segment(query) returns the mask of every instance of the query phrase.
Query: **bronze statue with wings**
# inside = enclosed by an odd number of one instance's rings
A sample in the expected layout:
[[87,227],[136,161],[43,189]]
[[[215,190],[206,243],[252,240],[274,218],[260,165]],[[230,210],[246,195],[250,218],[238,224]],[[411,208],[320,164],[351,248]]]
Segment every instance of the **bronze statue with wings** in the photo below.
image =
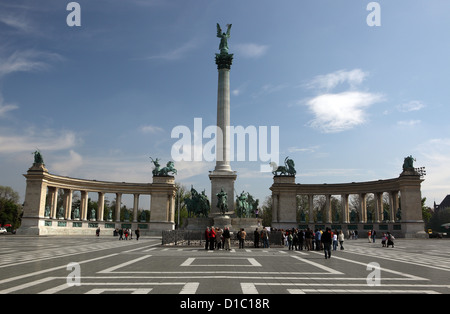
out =
[[232,24],[227,24],[227,32],[222,32],[222,30],[218,22],[217,24],[217,37],[222,39],[221,40],[220,42],[219,49],[221,54],[227,54],[228,52],[229,47],[228,46],[228,38],[230,38],[230,31]]

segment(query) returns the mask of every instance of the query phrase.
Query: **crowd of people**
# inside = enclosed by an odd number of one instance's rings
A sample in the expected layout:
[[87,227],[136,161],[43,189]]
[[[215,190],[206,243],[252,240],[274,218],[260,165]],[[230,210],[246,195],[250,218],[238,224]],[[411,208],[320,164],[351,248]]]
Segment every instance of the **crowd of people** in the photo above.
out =
[[[339,231],[335,230],[333,231],[327,227],[324,232],[322,229],[317,229],[313,230],[309,228],[302,230],[293,228],[290,230],[283,231],[283,235],[284,245],[290,250],[298,250],[319,251],[323,250],[325,253],[325,258],[331,258],[331,250],[336,251],[337,249],[344,250],[344,246],[343,246],[345,239],[358,239],[358,231],[347,231],[347,236],[345,236],[342,230]],[[394,237],[390,232],[382,233],[381,242],[383,247],[387,247],[391,246],[394,247]],[[368,233],[368,237],[369,243],[375,243],[376,235],[376,231],[371,229]]]
[[[234,235],[227,226],[223,229],[216,227],[212,226],[206,228],[204,235],[205,241],[205,250],[221,250],[219,249],[227,250],[231,250],[231,239],[235,236],[239,243],[239,249],[244,249],[247,238],[247,233],[243,227]],[[255,248],[260,248],[260,242],[263,248],[269,248],[269,232],[266,227],[259,231],[257,227],[253,234],[253,240]]]

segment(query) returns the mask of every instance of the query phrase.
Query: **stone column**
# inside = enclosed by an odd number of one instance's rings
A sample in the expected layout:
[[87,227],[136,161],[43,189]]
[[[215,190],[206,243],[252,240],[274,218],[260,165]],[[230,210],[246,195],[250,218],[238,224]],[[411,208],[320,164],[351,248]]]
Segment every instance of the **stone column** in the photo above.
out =
[[314,196],[315,195],[312,194],[308,195],[309,209],[309,224],[313,224],[314,222]]
[[116,222],[120,222],[120,211],[121,203],[122,193],[116,193],[116,197],[115,214],[115,220]]
[[72,197],[73,197],[72,193],[73,191],[69,189],[65,189],[64,192],[64,200],[65,218],[67,220],[71,220],[72,204]]
[[398,191],[392,191],[389,193],[390,205],[390,214],[389,212],[390,218],[390,222],[395,222],[395,216],[399,206],[398,199]]
[[374,193],[375,201],[375,213],[374,222],[379,223],[381,220],[383,210],[383,206],[382,197],[383,193],[377,192],[378,193]]
[[97,200],[98,207],[98,211],[97,216],[99,221],[104,221],[104,211],[105,193],[103,192],[98,192],[98,202]]
[[138,220],[138,215],[139,199],[140,194],[134,194],[133,212],[133,217],[132,221],[135,222],[139,221]]
[[327,194],[326,197],[326,203],[324,213],[326,217],[325,216],[324,222],[328,223],[332,223],[332,218],[331,201],[331,195]]
[[88,202],[88,192],[86,191],[81,191],[81,219],[82,221],[86,221],[87,220]]
[[58,192],[58,188],[54,187],[49,187],[50,198],[51,202],[51,212],[50,216],[52,219],[56,219],[57,217],[57,204]]
[[228,212],[234,213],[234,183],[237,177],[236,172],[232,171],[230,164],[230,71],[233,55],[226,53],[216,54],[216,62],[218,70],[218,83],[217,106],[217,123],[216,146],[216,165],[214,171],[210,172],[209,177],[211,181],[211,209],[210,214],[212,217],[221,215],[220,209],[217,206],[217,195],[222,189],[227,193],[228,207]]
[[366,199],[366,193],[361,193],[359,194],[360,206],[359,210],[360,212],[360,223],[364,223],[368,221],[366,221],[367,215],[366,210],[367,212]]
[[342,194],[341,196],[342,214],[342,222],[344,223],[348,223],[350,222],[349,211],[349,194]]

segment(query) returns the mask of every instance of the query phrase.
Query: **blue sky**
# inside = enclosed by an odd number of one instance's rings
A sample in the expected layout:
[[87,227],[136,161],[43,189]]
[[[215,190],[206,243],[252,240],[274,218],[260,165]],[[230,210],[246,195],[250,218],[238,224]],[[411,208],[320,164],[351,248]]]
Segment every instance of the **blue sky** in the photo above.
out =
[[[217,76],[214,54],[218,52],[219,40],[216,36],[216,23],[231,24],[230,53],[235,53],[231,72],[231,125],[279,127],[279,161],[288,156],[296,162],[296,183],[342,183],[394,178],[400,174],[404,156],[414,155],[417,165],[428,168],[421,192],[431,206],[433,201],[439,203],[450,191],[450,126],[448,122],[450,91],[448,84],[450,42],[448,38],[450,3],[444,0],[417,0],[377,1],[381,8],[381,26],[369,27],[366,21],[368,0],[275,1],[257,0],[236,1],[186,0],[181,1],[157,0],[117,0],[77,1],[81,8],[81,27],[69,27],[66,22],[68,0],[4,0],[0,4],[0,185],[11,186],[23,196],[25,191],[25,173],[32,163],[32,152],[39,148],[50,173],[80,178],[124,182],[151,182],[152,165],[148,156],[160,158],[164,163],[171,159],[171,149],[177,139],[171,138],[172,128],[182,125],[193,129],[194,118],[202,118],[203,127],[216,124]],[[234,162],[230,166],[237,171],[236,191],[247,191],[262,200],[271,193],[272,175],[260,172],[261,161]],[[176,162],[178,182],[210,193],[209,171],[214,170],[214,162]]]

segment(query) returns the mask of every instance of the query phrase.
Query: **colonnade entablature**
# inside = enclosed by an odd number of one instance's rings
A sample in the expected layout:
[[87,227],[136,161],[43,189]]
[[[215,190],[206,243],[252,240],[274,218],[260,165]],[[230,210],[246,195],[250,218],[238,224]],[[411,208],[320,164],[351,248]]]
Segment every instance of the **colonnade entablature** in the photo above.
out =
[[[157,233],[163,230],[172,230],[175,226],[175,198],[176,188],[173,176],[153,176],[153,183],[140,183],[114,182],[80,179],[50,174],[43,164],[34,163],[25,176],[27,183],[21,228],[17,232],[24,234],[92,234],[92,228],[118,229],[127,226],[135,229],[139,227],[145,233]],[[134,197],[132,214],[122,219],[120,213],[122,201],[122,196],[130,194]],[[139,198],[142,194],[150,197],[150,218],[138,217]],[[115,194],[115,207],[104,216],[105,194]],[[98,193],[97,210],[92,208],[88,214],[88,205],[89,193]],[[73,192],[80,192],[80,207],[73,208]],[[63,200],[62,205],[58,206],[58,194],[62,194]]]
[[[398,178],[383,180],[359,182],[328,184],[311,184],[295,183],[295,176],[277,175],[273,178],[274,182],[270,189],[272,193],[272,227],[287,229],[305,226],[313,228],[317,225],[324,226],[337,226],[343,229],[362,229],[381,227],[387,229],[389,224],[394,226],[399,236],[422,236],[424,224],[422,219],[421,186],[422,179],[419,173],[412,171],[403,171]],[[297,196],[308,196],[308,204],[306,213],[302,213],[299,222]],[[320,214],[314,212],[314,198],[318,196],[325,196],[325,205]],[[334,210],[336,214],[332,214],[332,196],[340,196],[340,208]],[[374,207],[373,211],[367,211],[367,195],[373,195]],[[350,196],[358,198],[358,208],[351,210],[349,204]],[[383,196],[388,196],[389,202],[389,209],[384,208]]]

